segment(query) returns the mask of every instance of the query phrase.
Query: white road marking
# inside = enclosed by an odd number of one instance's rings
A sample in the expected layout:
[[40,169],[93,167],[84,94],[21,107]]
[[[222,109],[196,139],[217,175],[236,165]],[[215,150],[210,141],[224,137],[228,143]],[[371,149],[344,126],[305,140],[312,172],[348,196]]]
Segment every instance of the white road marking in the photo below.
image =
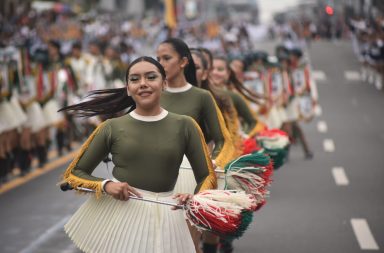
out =
[[329,130],[328,129],[327,125],[325,121],[319,121],[317,124],[317,128],[319,132],[324,133],[325,133]]
[[54,234],[58,231],[63,228],[63,227],[70,217],[71,216],[67,216],[47,230],[25,248],[19,253],[31,253],[36,252],[37,249],[44,243],[50,240]]
[[335,167],[332,169],[332,173],[335,181],[338,186],[344,186],[349,185],[349,181],[345,172],[344,168],[340,167]]
[[323,142],[323,147],[326,152],[333,152],[335,151],[335,147],[334,143],[332,139],[325,139]]
[[360,81],[361,79],[361,77],[359,71],[345,71],[344,74],[345,79],[347,79],[349,81]]
[[358,219],[354,218],[356,219],[351,219],[351,224],[356,237],[361,249],[364,250],[379,250],[379,246],[375,240],[367,222],[365,219]]
[[312,70],[312,75],[315,80],[319,81],[323,81],[327,80],[327,78],[326,74],[322,71],[318,70],[314,70],[313,72]]
[[318,106],[315,106],[314,111],[315,115],[318,117],[322,115],[322,109],[320,105],[316,105]]

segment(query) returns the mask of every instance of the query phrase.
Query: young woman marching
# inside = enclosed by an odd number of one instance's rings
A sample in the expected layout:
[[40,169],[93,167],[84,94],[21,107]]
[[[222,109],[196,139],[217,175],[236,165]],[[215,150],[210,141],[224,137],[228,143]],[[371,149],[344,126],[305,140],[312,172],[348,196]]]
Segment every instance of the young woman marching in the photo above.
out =
[[[209,58],[207,59],[203,54],[202,50],[198,49],[191,50],[193,59],[196,67],[196,77],[198,86],[209,91],[213,96],[219,108],[222,113],[228,130],[231,136],[231,139],[235,147],[235,151],[233,159],[239,157],[243,152],[243,138],[241,135],[241,131],[240,123],[238,119],[238,114],[229,95],[219,88],[215,87],[208,79],[209,71]],[[202,236],[203,244],[203,253],[216,253],[218,248],[219,237],[211,233],[207,232],[203,232]],[[224,189],[225,184],[224,175],[220,174],[218,176],[218,189]]]
[[243,150],[243,142],[240,129],[240,123],[238,119],[238,115],[235,107],[230,96],[221,89],[217,87],[209,81],[208,77],[209,75],[209,58],[207,59],[204,55],[202,49],[191,49],[192,56],[196,67],[196,76],[197,82],[199,87],[207,90],[211,93],[215,100],[224,118],[226,126],[231,136],[231,139],[235,147],[235,151],[234,158],[235,158],[241,155]]
[[[170,38],[161,43],[157,50],[157,58],[164,68],[167,75],[167,82],[168,86],[163,93],[161,100],[161,104],[165,109],[178,114],[192,116],[200,126],[207,140],[214,142],[211,158],[216,166],[223,167],[234,157],[235,150],[228,131],[225,126],[224,120],[211,94],[207,91],[197,88],[196,71],[195,66],[189,48],[182,40],[175,38]],[[196,183],[193,177],[188,160],[184,157],[175,190],[178,192],[183,192],[192,193]],[[199,239],[201,235],[193,228],[190,229],[195,243],[196,249],[199,253]],[[213,169],[210,173],[215,176]]]
[[231,70],[228,62],[226,58],[222,57],[214,57],[213,62],[213,68],[211,72],[211,79],[216,86],[224,90],[231,98],[239,116],[241,121],[242,129],[247,136],[252,137],[259,131],[259,126],[256,119],[248,106],[246,100],[242,97],[245,97],[250,100],[256,103],[259,102],[253,97],[256,94],[252,94],[249,90],[245,89],[242,85],[236,78],[233,71]]
[[299,124],[299,120],[308,117],[306,112],[308,111],[313,112],[314,107],[317,102],[317,95],[315,87],[313,87],[312,81],[310,76],[309,67],[302,59],[302,51],[298,49],[292,49],[290,52],[290,70],[292,81],[293,96],[290,100],[287,111],[287,117],[291,122],[292,130],[291,130],[293,138],[296,134],[299,139],[303,147],[304,155],[306,159],[312,159],[313,154],[309,147],[303,131]]
[[[65,231],[78,247],[86,252],[146,252],[150,253],[167,252],[196,252],[182,211],[171,211],[169,207],[136,200],[127,201],[132,195],[168,200],[172,197],[181,162],[185,153],[190,162],[197,185],[194,192],[216,187],[216,177],[208,172],[212,170],[212,165],[202,133],[196,122],[189,117],[168,112],[160,106],[160,96],[166,85],[166,74],[162,66],[155,60],[149,57],[140,57],[131,63],[127,71],[127,88],[94,91],[89,101],[65,108],[65,110],[72,111],[84,116],[105,115],[113,114],[128,108],[129,113],[124,116],[108,120],[101,124],[83,145],[79,154],[70,165],[64,175],[64,180],[74,187],[86,187],[96,191],[96,196],[91,198],[79,209],[65,226]],[[108,153],[112,153],[115,166],[112,173],[114,178],[110,180],[95,177],[91,175],[94,169]],[[189,194],[175,194],[181,204],[187,201]]]
[[[168,86],[164,92],[161,99],[161,103],[164,108],[175,113],[190,116],[196,120],[203,131],[208,141],[213,140],[214,146],[212,153],[212,159],[217,166],[222,167],[232,159],[234,150],[229,133],[225,126],[223,118],[211,94],[207,91],[197,88],[196,73],[195,66],[189,48],[182,40],[174,38],[170,38],[159,45],[157,52],[157,57],[159,61],[163,66],[167,74],[167,80]],[[188,175],[186,181],[191,182],[191,178],[187,171],[182,170],[179,176]],[[180,182],[180,187],[188,187],[186,192],[190,192],[193,188],[185,183]],[[188,161],[183,160],[183,165],[188,166]]]

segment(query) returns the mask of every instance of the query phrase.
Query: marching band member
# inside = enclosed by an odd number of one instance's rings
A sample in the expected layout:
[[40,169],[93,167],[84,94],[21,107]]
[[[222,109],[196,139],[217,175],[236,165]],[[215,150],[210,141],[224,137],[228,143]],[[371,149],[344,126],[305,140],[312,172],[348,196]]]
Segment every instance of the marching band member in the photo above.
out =
[[[113,114],[129,107],[129,113],[124,116],[108,120],[101,124],[83,145],[80,152],[70,165],[64,175],[64,180],[75,188],[79,186],[96,190],[96,197],[91,197],[73,216],[65,226],[65,231],[78,247],[85,252],[134,252],[163,253],[196,252],[186,223],[182,211],[172,211],[169,207],[141,201],[133,200],[128,201],[131,195],[151,197],[161,200],[169,200],[173,193],[184,153],[190,162],[196,183],[195,192],[216,187],[216,177],[209,172],[213,170],[203,135],[197,123],[190,117],[172,113],[161,107],[160,98],[162,91],[166,86],[166,71],[157,61],[149,57],[140,57],[131,63],[127,71],[127,88],[94,91],[91,100],[63,109],[89,116],[100,114]],[[94,169],[109,152],[112,153],[115,166],[112,172],[114,179],[110,180],[95,177],[91,175]],[[188,194],[177,194],[180,203],[184,203],[191,195]]]
[[290,59],[291,67],[290,69],[294,94],[294,97],[289,104],[289,108],[287,117],[292,121],[292,127],[293,137],[296,133],[303,147],[304,154],[306,159],[312,159],[313,154],[309,147],[306,139],[302,129],[299,124],[300,119],[306,120],[310,120],[313,116],[314,111],[314,107],[317,102],[317,94],[315,86],[313,81],[310,75],[310,70],[308,64],[304,61],[302,57],[303,55],[301,49],[291,49],[290,52]]

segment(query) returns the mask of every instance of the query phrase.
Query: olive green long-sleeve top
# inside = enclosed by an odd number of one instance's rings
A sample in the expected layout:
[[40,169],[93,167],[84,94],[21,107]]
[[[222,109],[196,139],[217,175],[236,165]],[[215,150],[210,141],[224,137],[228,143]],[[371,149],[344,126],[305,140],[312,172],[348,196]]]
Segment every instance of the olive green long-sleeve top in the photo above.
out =
[[226,126],[222,115],[209,91],[195,87],[190,84],[180,90],[174,89],[168,89],[162,93],[161,102],[162,107],[171,112],[183,115],[187,115],[195,119],[203,131],[205,136],[209,136],[215,144],[212,153],[212,159],[216,159],[216,164],[222,167],[233,158],[235,151],[230,135]]
[[216,187],[216,178],[212,172],[212,164],[208,156],[208,151],[201,130],[195,121],[191,117],[170,113],[155,121],[145,121],[138,119],[131,113],[124,116],[108,120],[99,126],[83,146],[80,153],[67,170],[64,176],[64,180],[71,184],[74,188],[80,186],[100,191],[103,178],[92,177],[92,172],[107,154],[111,153],[114,166],[112,174],[116,179],[137,188],[155,192],[167,192],[173,190],[177,180],[180,165],[184,154],[186,155],[191,164],[197,184],[195,191],[210,189]]
[[257,121],[253,115],[245,100],[237,93],[230,90],[226,90],[225,92],[229,95],[232,100],[238,114],[238,115],[241,119],[241,121],[242,127],[245,133],[248,134],[256,127]]

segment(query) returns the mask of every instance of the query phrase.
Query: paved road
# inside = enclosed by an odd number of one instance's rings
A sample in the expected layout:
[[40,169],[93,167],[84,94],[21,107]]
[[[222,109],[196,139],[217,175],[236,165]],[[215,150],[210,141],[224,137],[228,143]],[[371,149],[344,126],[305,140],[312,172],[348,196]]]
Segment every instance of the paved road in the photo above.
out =
[[[384,118],[381,110],[384,106],[384,93],[378,91],[372,86],[357,80],[346,80],[345,71],[358,71],[359,66],[352,53],[350,43],[346,42],[335,43],[317,42],[309,50],[314,70],[322,71],[322,80],[317,80],[322,110],[322,114],[304,127],[305,132],[315,154],[314,160],[308,161],[303,159],[303,153],[300,146],[293,146],[289,163],[275,173],[269,203],[255,215],[253,224],[244,236],[235,242],[236,252],[242,253],[259,252],[257,253],[345,252],[354,253],[376,248],[376,252],[384,252],[384,202],[382,198],[384,173]],[[64,169],[59,168],[0,196],[0,253],[23,252],[62,252],[71,253],[78,252],[61,230],[62,225],[83,201],[84,197],[58,191],[55,185]],[[334,149],[324,150],[324,140],[334,145]],[[333,168],[339,182],[346,185],[338,185],[333,175]],[[101,166],[98,173],[108,174]],[[368,224],[368,233],[364,228],[364,224]]]

